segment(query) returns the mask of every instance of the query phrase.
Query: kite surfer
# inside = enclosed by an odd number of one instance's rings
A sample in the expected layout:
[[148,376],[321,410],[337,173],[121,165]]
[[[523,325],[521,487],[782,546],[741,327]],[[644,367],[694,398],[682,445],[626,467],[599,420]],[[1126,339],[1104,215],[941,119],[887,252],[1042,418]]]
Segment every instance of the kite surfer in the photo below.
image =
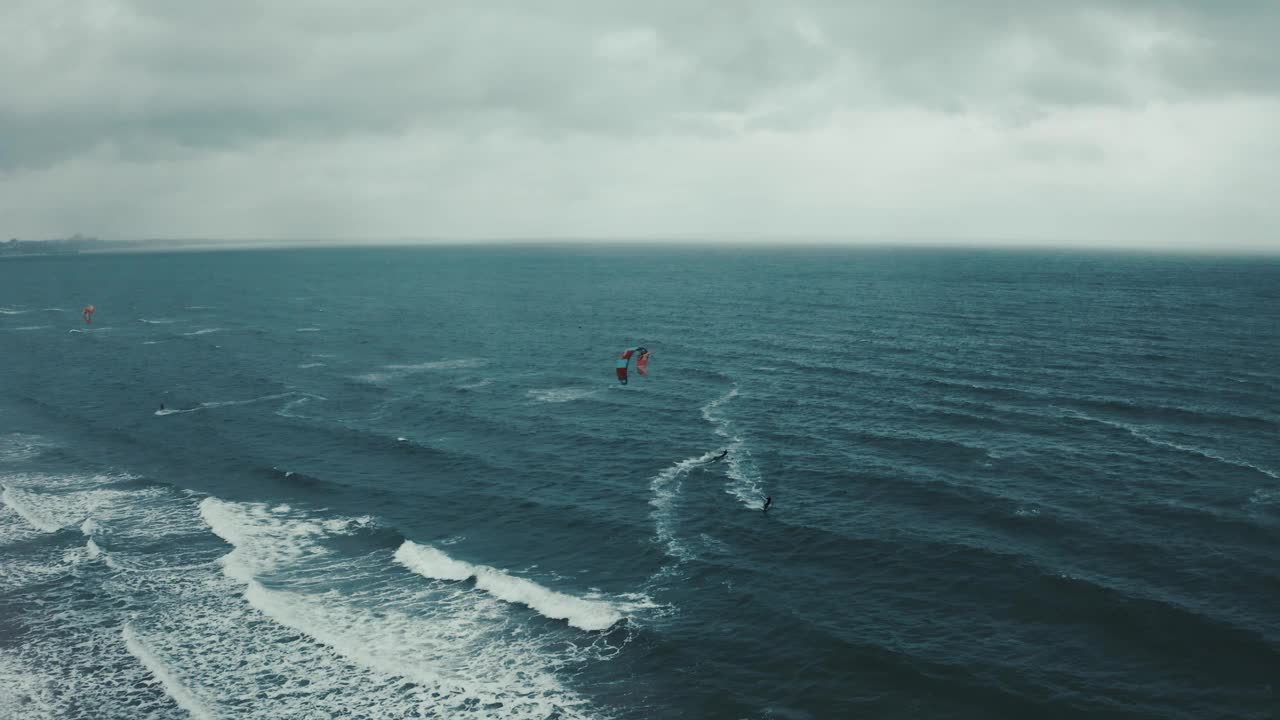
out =
[[766,496],[762,511],[766,513],[772,504],[772,500],[771,496]]
[[717,462],[723,459],[727,456],[729,451],[725,448],[720,455],[714,458],[711,462]]

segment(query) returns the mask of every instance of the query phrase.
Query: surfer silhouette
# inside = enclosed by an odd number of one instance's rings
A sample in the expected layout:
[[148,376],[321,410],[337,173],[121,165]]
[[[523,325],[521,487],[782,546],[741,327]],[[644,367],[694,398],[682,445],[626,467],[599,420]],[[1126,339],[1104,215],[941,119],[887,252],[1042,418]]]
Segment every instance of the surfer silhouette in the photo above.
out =
[[766,496],[766,498],[763,506],[762,511],[766,512],[772,504],[772,500],[771,496]]
[[723,459],[727,456],[729,451],[726,449],[718,456],[713,459],[712,462],[717,462]]

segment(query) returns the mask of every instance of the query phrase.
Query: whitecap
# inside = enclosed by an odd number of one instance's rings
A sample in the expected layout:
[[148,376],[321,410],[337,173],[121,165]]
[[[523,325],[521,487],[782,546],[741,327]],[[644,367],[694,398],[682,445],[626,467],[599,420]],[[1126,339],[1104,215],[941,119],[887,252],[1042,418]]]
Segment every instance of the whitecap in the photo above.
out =
[[455,560],[436,548],[405,540],[395,553],[396,561],[423,577],[448,581],[460,581],[474,579],[475,587],[507,602],[527,606],[546,618],[565,620],[570,626],[589,631],[600,631],[609,629],[623,619],[622,609],[616,604],[601,600],[584,599],[549,589],[530,580],[510,575],[492,567]]

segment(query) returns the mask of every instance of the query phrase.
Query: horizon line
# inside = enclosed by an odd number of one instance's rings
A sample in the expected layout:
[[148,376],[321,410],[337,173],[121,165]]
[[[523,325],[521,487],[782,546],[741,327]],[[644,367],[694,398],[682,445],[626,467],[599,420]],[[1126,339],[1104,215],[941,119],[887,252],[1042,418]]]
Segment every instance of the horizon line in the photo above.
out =
[[1280,245],[1247,244],[1213,247],[1191,245],[1184,243],[1136,243],[1078,240],[999,237],[979,238],[968,237],[906,236],[893,237],[717,233],[672,233],[660,235],[545,236],[541,235],[517,236],[498,235],[465,237],[431,236],[401,236],[360,238],[343,236],[313,237],[243,237],[157,236],[136,238],[116,237],[107,238],[78,236],[24,241],[47,243],[89,241],[97,246],[80,248],[80,254],[139,252],[239,250],[323,247],[333,248],[422,247],[480,247],[511,246],[540,247],[634,247],[641,246],[703,248],[747,247],[781,249],[870,249],[1054,251],[1186,255],[1249,256],[1280,256]]
[[344,248],[375,247],[548,246],[648,246],[801,248],[976,250],[1021,250],[1125,252],[1146,254],[1209,255],[1280,255],[1280,243],[1269,246],[1257,244],[1208,247],[1176,243],[1134,243],[1055,239],[1035,240],[1003,237],[983,238],[961,237],[947,239],[920,236],[878,237],[849,237],[818,235],[688,233],[640,236],[614,235],[586,236],[514,236],[500,235],[469,237],[425,236],[377,237],[363,238],[339,236],[319,237],[195,237],[96,238],[103,245],[122,245],[121,250],[233,250],[320,247]]

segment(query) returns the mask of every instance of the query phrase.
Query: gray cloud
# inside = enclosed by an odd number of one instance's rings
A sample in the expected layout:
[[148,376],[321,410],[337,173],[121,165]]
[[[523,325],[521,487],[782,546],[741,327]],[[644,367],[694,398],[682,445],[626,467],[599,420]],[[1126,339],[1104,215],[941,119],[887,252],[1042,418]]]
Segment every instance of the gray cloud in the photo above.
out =
[[[1,209],[20,226],[46,232],[61,217],[127,234],[157,231],[203,234],[307,233],[328,226],[338,234],[516,234],[584,232],[661,232],[674,228],[730,232],[741,223],[835,233],[886,232],[907,212],[906,226],[1051,235],[1031,217],[996,221],[1001,202],[1025,202],[1020,189],[1049,187],[1075,209],[1066,231],[1096,232],[1110,213],[1126,228],[1197,186],[1197,213],[1241,206],[1225,188],[1238,177],[1274,184],[1277,176],[1251,162],[1280,103],[1280,56],[1271,49],[1280,32],[1280,9],[1267,2],[890,3],[806,2],[491,2],[478,5],[403,0],[203,3],[162,0],[9,0],[0,17],[0,171]],[[1212,166],[1217,181],[1150,176],[1158,169],[1194,173]],[[1091,195],[1096,188],[1122,192],[1131,202],[1121,211]],[[927,207],[964,222],[918,219]],[[878,175],[882,186],[865,186],[859,168]],[[840,198],[850,185],[863,193],[855,203]],[[1218,127],[1246,133],[1214,141]],[[805,187],[810,199],[792,198],[793,187]],[[1245,203],[1252,216],[1273,212]],[[1217,143],[1188,152],[1185,143]]]

